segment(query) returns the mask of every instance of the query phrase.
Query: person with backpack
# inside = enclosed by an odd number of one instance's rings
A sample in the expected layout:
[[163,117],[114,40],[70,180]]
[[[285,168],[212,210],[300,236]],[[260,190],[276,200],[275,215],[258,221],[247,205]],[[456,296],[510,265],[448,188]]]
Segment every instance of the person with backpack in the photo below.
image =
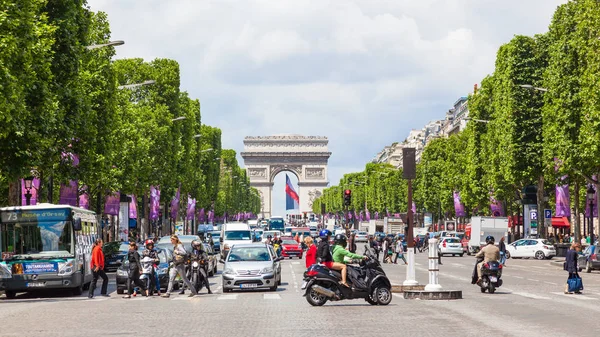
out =
[[137,250],[138,248],[136,242],[129,242],[129,250],[127,256],[124,258],[129,262],[127,284],[128,294],[122,298],[130,299],[133,292],[132,282],[133,283],[142,290],[145,295],[147,295],[145,285],[140,279],[140,275],[142,271],[142,268],[140,256]]
[[185,263],[189,260],[189,256],[180,240],[177,235],[172,235],[170,239],[174,247],[173,252],[173,261],[171,266],[169,270],[169,282],[166,294],[163,295],[164,298],[169,298],[172,291],[176,276],[179,274],[185,285],[190,289],[191,293],[189,296],[190,297],[196,296],[198,294],[195,288],[191,283],[186,274]]

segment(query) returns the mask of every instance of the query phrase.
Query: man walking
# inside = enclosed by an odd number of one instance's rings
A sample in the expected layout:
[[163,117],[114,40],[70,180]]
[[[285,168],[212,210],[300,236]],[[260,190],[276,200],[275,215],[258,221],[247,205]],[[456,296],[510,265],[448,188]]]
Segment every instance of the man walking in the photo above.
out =
[[102,249],[103,243],[103,239],[97,239],[92,249],[91,265],[91,269],[93,274],[93,279],[89,288],[88,298],[93,298],[98,279],[100,276],[102,279],[101,296],[108,297],[110,296],[107,293],[108,282],[108,278],[104,270],[104,255]]

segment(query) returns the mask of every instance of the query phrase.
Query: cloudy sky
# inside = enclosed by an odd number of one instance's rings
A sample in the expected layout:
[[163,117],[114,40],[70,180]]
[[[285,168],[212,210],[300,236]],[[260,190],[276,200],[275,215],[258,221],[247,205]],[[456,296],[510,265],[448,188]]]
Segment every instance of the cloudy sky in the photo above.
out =
[[[178,61],[181,68],[182,89],[201,101],[203,122],[223,129],[223,147],[243,150],[243,136],[262,136],[285,133],[327,136],[332,154],[329,164],[329,180],[335,185],[344,173],[359,171],[385,146],[405,139],[411,129],[419,129],[430,120],[440,119],[457,98],[468,94],[485,75],[492,72],[497,48],[517,34],[531,35],[546,32],[555,8],[566,0],[238,0],[87,0],[92,10],[108,12],[113,39],[125,40],[125,45],[117,48],[117,58],[140,57],[145,59],[170,58]],[[285,175],[281,174],[275,179],[274,213],[283,214]]]

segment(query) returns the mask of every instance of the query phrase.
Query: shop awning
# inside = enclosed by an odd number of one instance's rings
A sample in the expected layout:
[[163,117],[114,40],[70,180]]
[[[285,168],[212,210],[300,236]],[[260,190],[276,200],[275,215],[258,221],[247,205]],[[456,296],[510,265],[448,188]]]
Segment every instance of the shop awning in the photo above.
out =
[[552,227],[563,228],[570,228],[570,224],[568,218],[566,217],[552,217]]

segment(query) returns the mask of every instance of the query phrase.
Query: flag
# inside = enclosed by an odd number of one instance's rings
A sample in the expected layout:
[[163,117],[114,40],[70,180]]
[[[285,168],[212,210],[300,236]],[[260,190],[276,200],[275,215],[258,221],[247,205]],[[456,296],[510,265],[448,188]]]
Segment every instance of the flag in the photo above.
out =
[[504,217],[505,215],[503,206],[502,202],[498,201],[492,196],[490,196],[490,206],[492,214],[492,216],[497,217]]
[[379,220],[379,213],[377,210],[374,215],[374,218],[375,220]]
[[[40,179],[38,178],[33,178],[32,183],[32,187],[29,192],[31,194],[30,201],[30,205],[36,205],[37,203],[38,191],[40,187]],[[25,185],[24,179],[21,179],[21,187],[22,201],[22,205],[26,205],[26,199],[25,195],[27,192]]]
[[105,214],[110,215],[117,215],[119,214],[120,206],[120,193],[116,192],[106,197],[104,212]]
[[299,207],[299,197],[295,190],[294,189],[288,175],[286,173],[286,185],[285,189],[286,195],[286,210],[297,210]]
[[416,205],[414,201],[412,203],[412,207],[411,209],[413,214],[417,213],[416,212]]
[[191,220],[194,218],[196,201],[197,200],[193,199],[188,195],[188,199],[186,211],[186,220]]
[[157,220],[159,216],[160,200],[160,189],[157,187],[151,186],[150,189],[150,204],[149,217],[151,221],[156,220]]
[[365,214],[365,219],[366,221],[370,221],[371,220],[371,216],[369,211],[368,210],[367,208]]
[[171,202],[171,218],[177,221],[177,216],[179,209],[180,189],[180,187],[177,188],[176,194],[174,198]]
[[75,180],[70,180],[68,185],[61,183],[60,187],[59,198],[59,204],[73,206],[77,207],[78,195],[78,182]]
[[[563,185],[556,184],[555,189],[555,196],[556,202],[555,217],[571,217],[570,203],[570,199],[569,184],[561,184]],[[555,158],[555,172],[558,172],[559,166],[563,163],[557,158]],[[566,180],[568,178],[567,174],[559,179],[562,181]],[[586,212],[589,213],[589,211]]]
[[132,199],[131,200],[129,204],[129,218],[132,219],[137,219],[137,200],[135,195],[130,195],[128,196]]
[[205,211],[203,207],[199,212],[198,215],[198,222],[202,224],[205,223]]
[[454,196],[453,194],[454,199],[454,203],[455,213],[456,217],[465,217],[466,215],[465,208],[461,201],[460,197],[460,193],[458,191],[454,191]]
[[83,193],[80,195],[79,196],[79,207],[86,209],[89,209],[89,195],[87,192],[87,186],[83,186],[82,191],[83,189]]

